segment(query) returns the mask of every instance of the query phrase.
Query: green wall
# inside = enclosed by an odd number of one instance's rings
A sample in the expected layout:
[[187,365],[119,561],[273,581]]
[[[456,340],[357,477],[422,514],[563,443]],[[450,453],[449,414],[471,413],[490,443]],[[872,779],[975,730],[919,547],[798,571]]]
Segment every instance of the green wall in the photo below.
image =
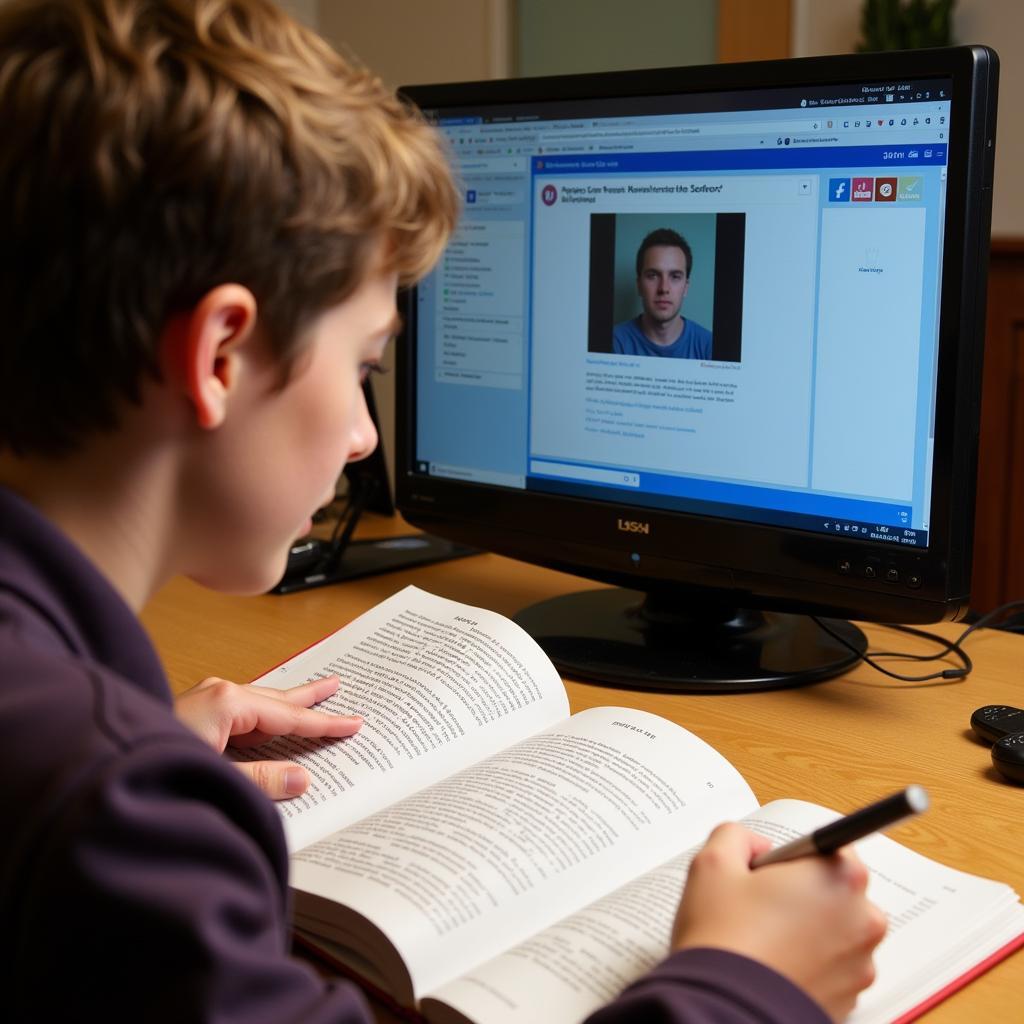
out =
[[717,0],[543,0],[518,0],[517,69],[520,75],[529,76],[713,63],[716,59]]

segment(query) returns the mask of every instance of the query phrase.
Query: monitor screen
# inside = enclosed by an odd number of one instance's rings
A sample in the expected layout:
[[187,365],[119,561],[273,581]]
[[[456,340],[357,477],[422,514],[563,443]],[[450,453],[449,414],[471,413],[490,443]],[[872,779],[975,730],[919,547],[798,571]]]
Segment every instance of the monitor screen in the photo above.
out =
[[[722,626],[726,645],[782,627],[763,610],[920,622],[956,617],[967,607],[997,64],[991,50],[961,49],[407,89],[445,135],[464,191],[464,217],[436,271],[411,294],[401,370],[398,491],[403,512],[435,533],[630,588],[574,601],[583,620],[604,612],[585,601],[620,602],[610,613],[645,649]],[[560,649],[575,627],[546,607],[523,618],[564,669],[623,683],[621,670],[590,666]],[[803,623],[811,663],[827,674],[842,670],[856,654],[816,650],[835,642],[815,623]],[[705,659],[696,671],[743,686],[755,684],[748,666],[708,667]],[[610,644],[604,631],[581,642],[589,650]]]

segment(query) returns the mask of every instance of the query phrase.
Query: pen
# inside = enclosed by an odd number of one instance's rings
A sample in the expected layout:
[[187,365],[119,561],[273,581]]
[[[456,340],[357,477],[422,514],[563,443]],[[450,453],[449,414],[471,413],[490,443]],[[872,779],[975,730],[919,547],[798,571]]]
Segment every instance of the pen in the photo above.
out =
[[929,805],[929,798],[925,788],[912,784],[901,791],[867,806],[813,832],[755,857],[750,864],[752,868],[809,855],[829,854],[876,831],[882,830],[905,818],[925,811]]

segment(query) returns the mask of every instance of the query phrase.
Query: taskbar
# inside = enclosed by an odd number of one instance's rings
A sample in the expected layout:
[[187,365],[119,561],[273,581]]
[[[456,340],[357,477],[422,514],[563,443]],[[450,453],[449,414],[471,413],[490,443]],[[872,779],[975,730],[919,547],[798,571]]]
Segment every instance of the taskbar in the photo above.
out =
[[[927,548],[928,531],[898,524],[848,518],[825,517],[821,515],[777,509],[746,506],[670,495],[628,493],[628,505],[766,525],[790,528],[901,547]],[[626,496],[620,487],[603,487],[589,483],[580,483],[530,475],[526,479],[526,489],[530,491],[613,502],[621,505]]]

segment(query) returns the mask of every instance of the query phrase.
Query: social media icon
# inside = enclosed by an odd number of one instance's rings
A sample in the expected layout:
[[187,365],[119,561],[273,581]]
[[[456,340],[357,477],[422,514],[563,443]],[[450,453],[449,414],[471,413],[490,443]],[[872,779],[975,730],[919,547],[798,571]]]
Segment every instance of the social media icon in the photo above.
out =
[[897,188],[897,178],[877,178],[875,181],[875,200],[879,202],[893,202],[896,200]]
[[867,178],[856,178],[852,179],[852,201],[857,202],[869,202],[873,200],[874,196],[874,179],[869,177]]
[[911,201],[920,201],[922,198],[923,178],[920,176],[907,176],[898,178],[897,202]]
[[850,199],[850,178],[831,178],[829,182],[829,200],[832,202],[848,202]]

